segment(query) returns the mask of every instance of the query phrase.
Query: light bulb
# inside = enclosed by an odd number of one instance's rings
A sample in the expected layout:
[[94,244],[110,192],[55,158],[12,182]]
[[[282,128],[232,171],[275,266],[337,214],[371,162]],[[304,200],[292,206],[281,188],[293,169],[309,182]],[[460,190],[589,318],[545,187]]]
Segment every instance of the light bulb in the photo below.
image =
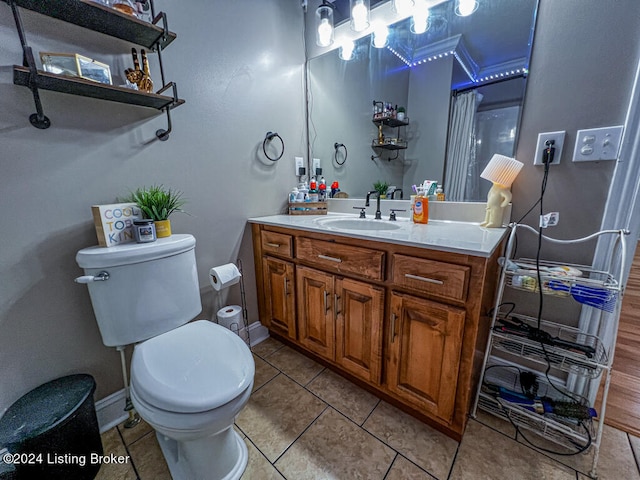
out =
[[414,0],[393,0],[393,7],[396,13],[400,16],[404,16],[409,15],[414,4]]
[[475,12],[478,7],[478,0],[458,0],[458,2],[455,13],[460,16],[468,16]]
[[332,27],[327,19],[322,19],[320,24],[318,27],[318,46],[325,47],[331,45],[332,41],[333,28]]
[[363,0],[356,0],[356,4],[354,5],[351,13],[352,21],[352,29],[357,32],[364,30],[369,26],[369,22],[368,18],[369,14],[368,10]]
[[412,33],[417,34],[421,34],[427,31],[428,27],[429,9],[426,7],[422,8],[416,8],[413,15],[413,24],[411,28]]
[[316,23],[317,27],[316,34],[316,44],[321,47],[328,47],[333,43],[334,37],[333,14],[333,10],[330,3],[329,5],[326,1],[316,10]]
[[376,48],[384,48],[387,44],[388,37],[389,33],[387,26],[383,24],[380,24],[375,27],[373,34],[373,46]]
[[341,59],[347,61],[352,59],[355,46],[354,42],[350,40],[345,40],[341,45],[339,55]]

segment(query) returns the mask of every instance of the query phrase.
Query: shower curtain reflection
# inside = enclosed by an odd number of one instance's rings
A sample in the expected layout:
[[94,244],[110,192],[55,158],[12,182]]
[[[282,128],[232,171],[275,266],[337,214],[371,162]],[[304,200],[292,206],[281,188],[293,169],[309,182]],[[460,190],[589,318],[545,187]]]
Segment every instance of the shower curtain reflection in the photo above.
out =
[[474,163],[475,149],[474,133],[475,129],[475,118],[478,106],[484,96],[474,90],[457,95],[454,99],[453,113],[451,122],[445,172],[445,192],[449,201],[465,201],[465,190],[470,164]]

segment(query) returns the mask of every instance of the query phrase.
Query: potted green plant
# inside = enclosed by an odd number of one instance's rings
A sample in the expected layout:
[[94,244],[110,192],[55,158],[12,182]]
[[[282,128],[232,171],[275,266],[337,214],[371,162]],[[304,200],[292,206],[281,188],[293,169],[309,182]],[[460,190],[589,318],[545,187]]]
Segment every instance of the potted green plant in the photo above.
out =
[[381,181],[376,181],[373,186],[374,186],[374,190],[378,192],[379,196],[379,198],[386,198],[386,196],[388,189],[389,185],[387,182]]
[[156,228],[157,237],[167,237],[171,235],[171,229],[169,216],[175,212],[183,212],[182,207],[186,202],[181,191],[164,187],[162,184],[149,187],[142,187],[131,193],[128,201],[135,202],[141,210],[146,218],[153,220]]
[[397,120],[402,121],[404,121],[406,117],[406,112],[405,107],[399,106],[401,107],[398,107],[396,116]]

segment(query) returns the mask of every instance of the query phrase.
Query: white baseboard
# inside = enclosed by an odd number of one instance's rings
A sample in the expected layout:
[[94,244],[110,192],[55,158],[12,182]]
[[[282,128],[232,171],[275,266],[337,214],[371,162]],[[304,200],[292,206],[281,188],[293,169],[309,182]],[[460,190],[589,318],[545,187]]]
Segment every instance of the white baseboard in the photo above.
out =
[[[128,414],[124,409],[126,405],[126,397],[125,390],[122,389],[102,399],[95,402],[96,411],[100,433],[107,431],[126,420],[128,418]],[[248,328],[251,341],[251,346],[255,346],[269,337],[268,329],[259,322],[253,322]],[[245,339],[244,328],[238,334]]]
[[251,342],[252,347],[267,339],[269,336],[269,330],[258,321],[253,323],[249,325],[249,331]]
[[95,402],[96,411],[100,433],[107,431],[119,424],[128,418],[128,414],[124,409],[126,405],[126,397],[125,390],[122,389],[102,399]]

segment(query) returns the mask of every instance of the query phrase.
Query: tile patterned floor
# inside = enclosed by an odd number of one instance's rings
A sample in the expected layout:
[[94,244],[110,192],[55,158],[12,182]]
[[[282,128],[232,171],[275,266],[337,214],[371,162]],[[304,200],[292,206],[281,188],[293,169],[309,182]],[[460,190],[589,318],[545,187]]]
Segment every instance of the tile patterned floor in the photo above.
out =
[[[248,446],[249,463],[242,480],[299,480],[342,479],[391,480],[487,480],[494,479],[541,480],[588,480],[590,461],[586,455],[568,457],[556,456],[537,451],[527,445],[509,423],[483,413],[469,423],[461,444],[456,442],[407,415],[290,348],[271,338],[253,348],[256,367],[254,391],[248,404],[236,420],[236,428]],[[130,456],[131,463],[118,465],[104,465],[97,476],[97,480],[172,480],[151,427],[143,423],[133,429],[115,428],[102,435],[105,453]],[[640,480],[640,439],[607,426],[604,431],[598,471],[600,480]]]

